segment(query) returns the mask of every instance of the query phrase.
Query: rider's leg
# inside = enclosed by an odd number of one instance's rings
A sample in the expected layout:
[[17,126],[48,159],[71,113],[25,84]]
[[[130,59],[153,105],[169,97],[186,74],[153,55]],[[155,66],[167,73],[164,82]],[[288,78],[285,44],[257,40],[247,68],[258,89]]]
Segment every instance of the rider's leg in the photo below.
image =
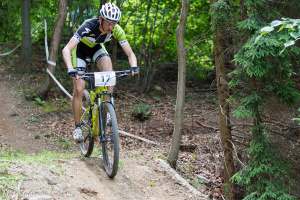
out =
[[73,82],[73,94],[72,105],[74,116],[75,126],[79,126],[80,125],[80,121],[82,109],[82,100],[83,92],[85,84],[84,80],[80,79],[75,79],[74,77]]
[[105,56],[101,57],[99,60],[98,58],[97,65],[98,69],[102,71],[112,71],[112,62],[109,56]]
[[[112,71],[112,62],[109,56],[104,56],[100,58],[97,62],[97,68],[101,71]],[[111,127],[111,117],[109,113],[107,113],[106,118],[106,125],[110,125]],[[109,96],[105,96],[104,99],[106,101],[111,101],[109,100],[113,101],[113,99],[109,99],[111,98]],[[112,93],[113,91],[113,87],[111,86],[112,87],[108,87],[109,92]],[[111,103],[113,103],[112,101]]]
[[[96,63],[99,70],[100,71],[112,71],[113,69],[111,58],[109,56],[108,52],[106,50],[104,45],[101,45],[100,49],[94,53],[96,54],[93,55],[93,59]],[[109,87],[109,90],[112,94],[113,90],[113,87]]]
[[[101,71],[111,71],[113,70],[112,63],[112,62],[109,56],[105,56],[101,57],[99,60],[98,58],[97,64],[97,68]],[[109,90],[112,94],[113,90],[113,87],[111,86],[112,87],[108,87]]]
[[[82,133],[80,120],[82,111],[82,98],[85,84],[84,80],[80,79],[73,78],[73,94],[72,105],[74,117],[75,124],[75,128],[73,132],[73,137],[75,141],[80,142],[83,140],[83,136]],[[84,60],[79,58],[74,59],[76,62],[73,63],[73,66],[76,66],[78,70],[85,71],[86,64]],[[79,71],[78,72],[79,75]]]
[[[99,54],[95,59],[97,66],[97,68],[101,71],[111,71],[113,70],[112,63],[111,59],[110,59],[109,55],[105,49],[104,45],[103,48],[98,51],[95,55],[97,55],[98,52]],[[107,111],[106,120],[106,125],[112,126],[111,125],[111,117],[109,113]],[[104,99],[105,101],[113,101],[113,99],[109,99],[111,98],[109,96],[105,96]],[[113,91],[113,87],[108,87],[109,92],[112,93]],[[110,102],[112,103],[114,102]]]
[[83,137],[81,127],[80,121],[82,105],[82,99],[84,87],[84,81],[81,79],[79,79],[73,78],[73,95],[72,104],[74,116],[75,124],[75,128],[73,132],[73,139],[77,142],[79,142],[83,141]]
[[112,71],[112,62],[107,51],[106,50],[104,45],[99,46],[100,50],[99,48],[95,53],[94,52],[93,59],[96,63],[97,64],[97,68],[101,71]]
[[[85,84],[84,80],[80,79],[73,78],[73,94],[72,105],[74,116],[75,126],[79,126],[80,125],[80,121],[82,106],[82,98],[85,85]],[[85,71],[86,67],[86,64],[84,60],[80,58],[76,58],[76,63],[74,63],[74,66],[76,66],[78,70]]]

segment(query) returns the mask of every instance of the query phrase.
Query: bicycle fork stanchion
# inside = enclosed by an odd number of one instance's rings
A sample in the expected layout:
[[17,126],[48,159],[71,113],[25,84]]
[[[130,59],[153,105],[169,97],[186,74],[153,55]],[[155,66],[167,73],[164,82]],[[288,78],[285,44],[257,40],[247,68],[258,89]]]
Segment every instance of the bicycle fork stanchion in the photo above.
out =
[[100,138],[99,138],[101,143],[105,142],[106,140],[104,132],[103,120],[103,116],[102,116],[103,114],[102,109],[103,111],[102,107],[103,105],[101,100],[98,96],[98,104],[99,116],[98,121],[99,119],[99,126]]

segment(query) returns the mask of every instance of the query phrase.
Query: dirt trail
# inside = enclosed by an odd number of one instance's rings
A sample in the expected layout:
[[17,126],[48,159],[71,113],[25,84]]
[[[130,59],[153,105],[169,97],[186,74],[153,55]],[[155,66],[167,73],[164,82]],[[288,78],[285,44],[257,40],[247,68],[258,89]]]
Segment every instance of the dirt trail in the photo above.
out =
[[39,133],[34,133],[26,130],[23,110],[20,110],[20,108],[25,110],[26,105],[22,105],[22,100],[18,99],[18,95],[10,91],[8,83],[2,80],[0,87],[0,143],[0,147],[4,147],[11,148],[24,151],[30,153],[37,152],[43,148],[43,147],[47,147],[46,140],[37,140],[33,138]]
[[[112,180],[108,178],[102,168],[101,159],[94,157],[88,159],[84,159],[79,156],[79,152],[74,152],[78,155],[69,160],[60,160],[54,161],[52,165],[17,163],[13,164],[9,170],[9,174],[20,174],[25,177],[22,182],[19,182],[19,187],[15,192],[11,194],[11,199],[34,200],[79,200],[83,199],[100,200],[141,200],[145,199],[154,200],[171,200],[197,199],[197,197],[193,197],[187,189],[174,181],[164,172],[156,161],[151,153],[144,149],[129,151],[122,150],[121,154],[120,169],[116,177]],[[24,118],[21,113],[26,110],[26,106],[22,104],[22,99],[13,91],[9,89],[9,83],[1,79],[0,90],[0,150],[8,148],[18,149],[28,153],[36,153],[46,149],[53,150],[52,144],[45,138],[36,139],[35,136],[41,134],[26,129]]]
[[94,157],[87,160],[82,160],[78,158],[65,161],[63,160],[55,161],[56,169],[54,170],[44,165],[24,165],[20,166],[16,165],[14,168],[10,169],[10,173],[14,174],[22,174],[27,177],[21,184],[20,199],[37,200],[35,199],[64,200],[74,199],[79,200],[89,199],[94,200],[123,200],[121,199],[138,200],[147,199],[151,200],[162,199],[166,200],[177,199],[197,199],[188,194],[184,188],[174,182],[161,170],[159,166],[152,163],[141,163],[137,162],[132,158],[126,158],[122,161],[124,165],[120,170],[116,177],[112,180],[108,178],[103,170],[100,159]]

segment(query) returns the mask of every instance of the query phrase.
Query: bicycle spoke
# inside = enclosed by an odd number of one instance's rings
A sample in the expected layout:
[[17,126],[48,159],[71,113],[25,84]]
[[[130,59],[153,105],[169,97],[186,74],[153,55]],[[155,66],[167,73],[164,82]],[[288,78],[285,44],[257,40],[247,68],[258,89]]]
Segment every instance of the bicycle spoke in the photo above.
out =
[[[86,109],[83,113],[80,120],[81,124],[81,128],[83,135],[83,140],[80,144],[80,149],[83,156],[88,157],[90,156],[93,150],[94,143],[94,139],[92,136],[90,113],[90,109]],[[83,99],[82,100],[85,106],[85,107],[89,107],[90,103],[89,98],[90,100],[89,95],[87,91],[84,91]]]
[[114,140],[113,139],[113,135],[111,134],[107,136],[108,140],[107,138],[107,142],[112,142],[112,144]]
[[87,141],[88,137],[88,136],[89,135],[85,136],[83,142],[85,143]]

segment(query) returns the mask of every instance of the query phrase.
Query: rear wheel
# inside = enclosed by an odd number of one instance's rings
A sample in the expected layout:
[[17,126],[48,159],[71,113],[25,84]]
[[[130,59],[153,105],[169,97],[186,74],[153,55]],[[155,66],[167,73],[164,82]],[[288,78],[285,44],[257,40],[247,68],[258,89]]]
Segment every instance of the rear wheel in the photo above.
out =
[[81,153],[83,156],[88,157],[92,154],[94,145],[94,137],[92,136],[91,121],[91,114],[89,111],[90,102],[90,98],[89,94],[87,90],[84,90],[83,95],[82,104],[86,109],[84,112],[83,110],[83,114],[81,118],[81,124],[82,132],[84,140],[79,144]]
[[[106,172],[109,177],[112,178],[116,175],[118,170],[119,156],[119,136],[117,120],[115,111],[113,105],[110,103],[106,102],[101,105],[100,110],[102,116],[103,122],[103,127],[104,129],[102,138],[100,140],[102,144],[102,150],[104,166]],[[109,114],[110,116],[110,120],[107,119]]]

